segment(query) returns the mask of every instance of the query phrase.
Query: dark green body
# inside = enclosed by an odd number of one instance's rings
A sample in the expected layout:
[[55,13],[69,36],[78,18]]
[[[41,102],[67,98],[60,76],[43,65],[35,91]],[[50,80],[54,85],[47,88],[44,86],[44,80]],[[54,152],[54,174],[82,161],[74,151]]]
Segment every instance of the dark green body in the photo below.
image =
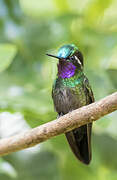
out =
[[[94,102],[94,99],[92,91],[87,78],[86,77],[83,73],[82,71],[77,71],[73,77],[69,78],[61,79],[63,78],[58,77],[55,82],[53,86],[52,97],[53,97],[54,105],[56,110],[60,116],[65,114],[71,111],[79,108],[83,106],[91,103]],[[92,126],[91,122],[90,124],[83,126],[67,133],[66,134],[67,139],[70,145],[72,150],[76,156],[79,160],[88,165],[91,159],[91,130]]]

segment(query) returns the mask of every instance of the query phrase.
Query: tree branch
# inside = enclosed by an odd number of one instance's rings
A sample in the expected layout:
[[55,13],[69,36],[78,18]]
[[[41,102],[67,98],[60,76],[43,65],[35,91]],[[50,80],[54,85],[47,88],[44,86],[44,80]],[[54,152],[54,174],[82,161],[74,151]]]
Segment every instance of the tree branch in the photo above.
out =
[[0,142],[0,156],[1,156],[27,148],[31,147],[37,144],[45,141],[53,137],[69,131],[73,129],[81,126],[94,121],[105,115],[117,110],[117,92],[104,98],[99,101],[93,103],[89,105],[82,107],[67,114],[63,116],[58,119],[52,121],[25,132],[8,138],[1,139]]

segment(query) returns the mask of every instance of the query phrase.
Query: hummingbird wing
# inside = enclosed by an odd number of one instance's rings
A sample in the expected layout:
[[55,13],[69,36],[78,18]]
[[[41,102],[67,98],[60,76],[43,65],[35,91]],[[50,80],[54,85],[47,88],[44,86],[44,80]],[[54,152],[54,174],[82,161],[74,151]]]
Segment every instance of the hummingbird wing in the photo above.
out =
[[[92,123],[90,123],[88,124],[83,126],[75,129],[69,132],[68,132],[65,134],[69,144],[73,152],[77,158],[81,161],[86,164],[89,164],[91,159],[91,135],[92,127]],[[87,104],[89,104],[93,102],[94,102],[94,98],[93,93],[90,86],[87,78],[85,78],[84,83],[84,89],[86,96],[87,100]]]

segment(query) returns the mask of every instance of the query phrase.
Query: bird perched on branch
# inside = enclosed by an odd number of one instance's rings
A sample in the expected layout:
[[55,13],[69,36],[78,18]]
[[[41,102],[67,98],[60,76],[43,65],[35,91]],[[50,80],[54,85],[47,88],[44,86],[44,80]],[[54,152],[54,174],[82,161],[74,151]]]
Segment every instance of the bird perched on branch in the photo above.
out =
[[[84,64],[83,60],[83,56],[82,54],[77,47],[73,44],[63,45],[58,51],[58,55],[57,56],[49,54],[47,54],[47,55],[52,57],[58,59],[58,70],[57,77],[53,85],[52,94],[52,96],[55,108],[55,109],[60,117],[61,116],[71,111],[94,102],[94,98],[92,90],[89,84],[89,82],[86,76],[84,75],[83,70]],[[91,160],[91,139],[92,123],[83,126],[75,129],[65,134],[69,144],[73,152],[78,159],[82,162],[86,164],[89,164]]]

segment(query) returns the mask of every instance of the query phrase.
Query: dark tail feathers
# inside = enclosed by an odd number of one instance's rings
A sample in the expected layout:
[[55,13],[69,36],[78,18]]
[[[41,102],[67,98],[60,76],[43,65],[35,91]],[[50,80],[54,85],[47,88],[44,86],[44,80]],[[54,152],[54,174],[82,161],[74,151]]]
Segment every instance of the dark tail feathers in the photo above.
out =
[[73,152],[78,159],[82,162],[88,165],[90,163],[91,159],[91,135],[92,123],[91,123],[89,124],[88,124],[78,128],[66,133],[65,135],[66,135],[68,142]]

